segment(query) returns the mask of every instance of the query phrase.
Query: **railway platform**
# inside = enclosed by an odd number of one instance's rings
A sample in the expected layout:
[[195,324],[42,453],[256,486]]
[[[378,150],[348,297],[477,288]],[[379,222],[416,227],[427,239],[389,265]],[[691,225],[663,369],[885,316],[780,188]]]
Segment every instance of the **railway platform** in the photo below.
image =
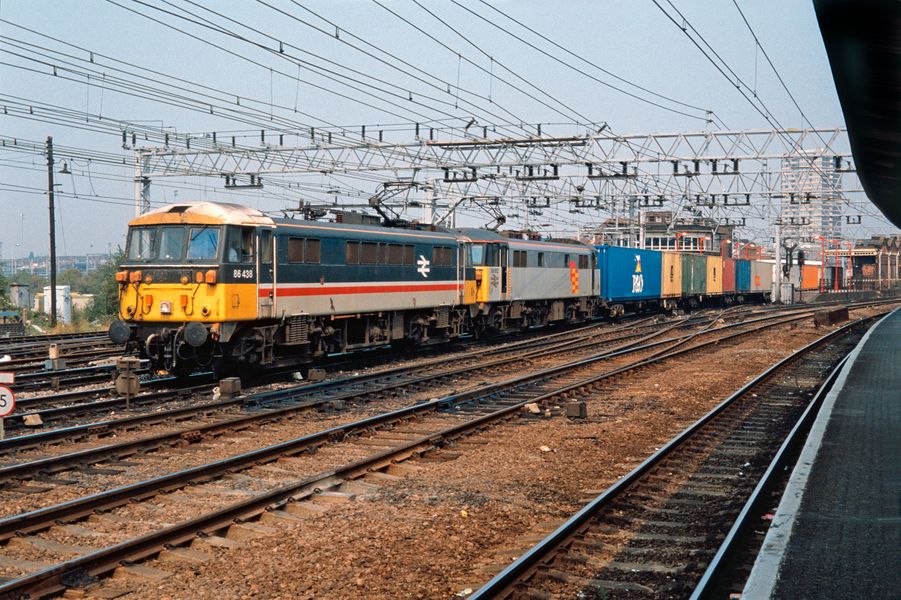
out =
[[901,587],[901,415],[901,307],[878,322],[853,351],[823,405],[785,491],[743,593],[742,598],[897,598]]

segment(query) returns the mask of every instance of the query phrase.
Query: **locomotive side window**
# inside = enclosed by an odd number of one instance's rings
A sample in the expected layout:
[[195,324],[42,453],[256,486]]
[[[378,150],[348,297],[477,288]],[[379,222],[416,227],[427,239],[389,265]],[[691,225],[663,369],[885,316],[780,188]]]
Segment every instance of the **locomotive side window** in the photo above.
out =
[[262,230],[260,236],[260,255],[262,263],[267,264],[272,262],[272,230]]
[[362,242],[360,250],[360,264],[378,264],[379,260],[379,251],[378,244],[373,242]]
[[448,266],[452,266],[452,248],[439,246],[433,248],[432,255],[432,265],[436,267]]
[[545,266],[544,256],[544,252],[538,252],[537,257],[537,267],[541,267]]
[[190,227],[190,231],[187,255],[188,260],[216,259],[218,253],[219,229],[207,226]]
[[289,238],[287,246],[287,261],[290,263],[300,263],[304,262],[304,242],[303,238]]
[[231,263],[249,263],[254,262],[254,248],[253,244],[254,236],[254,228],[246,228],[230,227],[227,231],[225,261]]
[[320,263],[320,239],[305,239],[304,258],[304,263]]
[[527,251],[513,251],[513,267],[527,267]]
[[477,266],[484,264],[485,250],[485,244],[472,244],[470,247],[470,255],[471,259],[470,261],[472,265]]
[[589,268],[589,255],[579,255],[578,260],[578,269],[585,269]]
[[388,264],[395,265],[403,265],[404,252],[402,244],[388,244]]
[[[318,264],[320,261],[320,239],[298,238],[288,238],[287,258],[289,263],[313,263]],[[349,249],[351,243],[347,243]]]
[[498,266],[498,244],[472,244],[470,247],[471,262],[473,266]]
[[346,264],[360,264],[360,242],[353,242],[347,241],[345,247],[346,251],[345,260]]
[[414,245],[403,245],[403,265],[415,265],[414,249]]
[[128,258],[132,260],[147,260],[153,258],[155,254],[155,245],[157,230],[145,228],[132,228],[128,244]]

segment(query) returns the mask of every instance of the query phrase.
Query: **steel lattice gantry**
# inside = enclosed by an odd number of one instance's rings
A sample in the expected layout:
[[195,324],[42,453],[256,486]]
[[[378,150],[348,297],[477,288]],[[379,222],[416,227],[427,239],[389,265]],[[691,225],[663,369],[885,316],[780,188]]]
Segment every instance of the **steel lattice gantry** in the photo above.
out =
[[[390,174],[395,179],[428,184],[431,201],[440,200],[447,210],[428,212],[436,223],[444,222],[457,206],[474,198],[503,203],[520,201],[528,207],[565,203],[571,213],[586,207],[612,213],[623,207],[666,207],[677,213],[689,207],[701,208],[709,215],[725,216],[751,213],[750,205],[757,204],[757,218],[771,217],[774,199],[795,202],[790,182],[782,173],[782,161],[792,156],[807,160],[828,158],[836,173],[853,173],[847,131],[841,128],[614,135],[602,132],[583,136],[445,140],[390,144],[369,141],[356,144],[318,144],[305,147],[234,147],[226,145],[200,149],[142,148],[135,153],[136,205],[149,204],[149,183],[153,178],[179,176],[255,177],[255,181],[286,174],[320,173],[336,175],[365,172]],[[810,201],[810,197],[837,197],[860,190],[856,180],[847,188],[840,177],[818,187],[807,185],[799,194],[798,202]]]
[[[137,150],[142,167],[142,176],[151,178],[172,176],[307,173],[338,173],[413,170],[457,170],[493,168],[572,166],[593,167],[592,174],[601,176],[622,174],[622,166],[650,163],[676,163],[673,170],[685,174],[700,170],[695,161],[720,165],[726,170],[733,161],[761,161],[817,151],[844,159],[849,157],[846,129],[820,129],[728,131],[662,134],[639,134],[619,136],[600,134],[566,137],[547,137],[421,141],[405,144],[384,144],[372,141],[354,145],[318,144],[306,147],[286,147],[270,145],[255,148],[220,146],[213,149],[188,149],[144,148]],[[845,151],[834,151],[829,148],[841,148]]]

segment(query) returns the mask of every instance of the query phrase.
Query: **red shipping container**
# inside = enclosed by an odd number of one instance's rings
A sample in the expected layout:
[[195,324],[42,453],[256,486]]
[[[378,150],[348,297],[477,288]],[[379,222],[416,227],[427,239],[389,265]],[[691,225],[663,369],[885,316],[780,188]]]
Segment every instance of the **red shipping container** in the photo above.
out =
[[730,258],[723,258],[723,269],[722,267],[723,274],[722,278],[723,286],[723,293],[734,293],[736,288],[735,284],[736,282],[736,275],[735,260]]

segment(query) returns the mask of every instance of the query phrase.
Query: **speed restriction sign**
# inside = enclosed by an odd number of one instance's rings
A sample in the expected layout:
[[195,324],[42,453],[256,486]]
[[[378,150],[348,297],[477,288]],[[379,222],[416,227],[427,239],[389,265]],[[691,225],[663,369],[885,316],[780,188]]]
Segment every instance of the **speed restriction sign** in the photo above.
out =
[[6,417],[12,413],[15,407],[15,397],[13,391],[8,387],[0,385],[0,418]]

